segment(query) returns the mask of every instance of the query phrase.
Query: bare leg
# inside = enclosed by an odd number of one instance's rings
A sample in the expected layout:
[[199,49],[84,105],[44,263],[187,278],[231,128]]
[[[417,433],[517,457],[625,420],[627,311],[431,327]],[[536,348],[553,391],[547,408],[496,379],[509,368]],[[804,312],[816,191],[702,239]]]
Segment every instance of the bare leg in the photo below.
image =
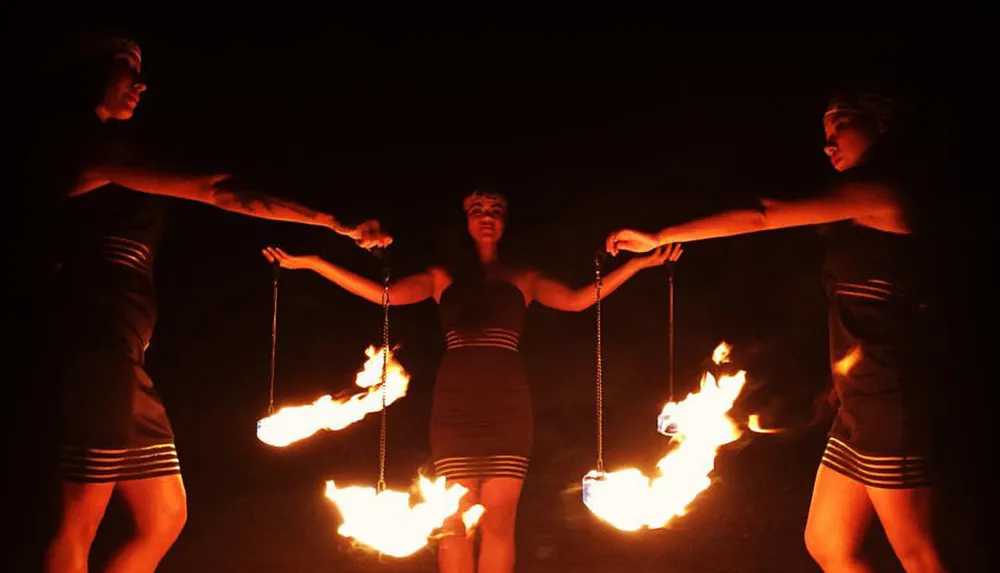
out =
[[817,473],[805,533],[805,544],[811,556],[825,572],[875,573],[873,569],[862,554],[862,548],[874,511],[865,486],[821,464]]
[[177,474],[161,477],[119,482],[117,488],[133,517],[135,524],[135,535],[115,553],[107,567],[107,573],[152,573],[179,535],[186,521],[186,494],[181,476]]
[[63,482],[61,488],[60,522],[56,533],[46,550],[44,572],[49,573],[87,573],[89,553],[99,525],[102,520],[115,485],[114,483],[85,483]]
[[943,573],[947,571],[943,564],[933,536],[932,525],[932,488],[928,487],[909,489],[884,489],[868,487],[868,493],[894,551],[907,573]]
[[482,541],[479,559],[479,573],[513,573],[515,561],[515,528],[516,514],[523,481],[517,478],[499,477],[483,480],[480,498],[485,510],[481,529]]
[[475,543],[475,536],[466,534],[464,523],[461,519],[461,514],[470,507],[479,503],[479,479],[466,479],[464,480],[448,480],[452,483],[458,483],[469,490],[460,502],[459,510],[456,515],[449,518],[444,525],[445,536],[439,541],[438,552],[439,572],[444,573],[473,573],[475,569],[474,553]]

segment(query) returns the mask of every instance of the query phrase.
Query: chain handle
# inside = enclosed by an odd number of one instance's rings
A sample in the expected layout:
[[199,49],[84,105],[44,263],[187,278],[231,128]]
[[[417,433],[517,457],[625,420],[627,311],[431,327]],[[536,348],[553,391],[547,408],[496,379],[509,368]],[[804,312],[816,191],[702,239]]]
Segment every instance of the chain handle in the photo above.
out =
[[601,304],[602,295],[601,256],[597,255],[595,259],[595,285],[596,307],[596,410],[597,432],[597,472],[604,472],[603,446],[603,376]]
[[387,431],[387,414],[386,410],[387,392],[387,373],[389,354],[389,292],[390,272],[386,267],[383,271],[383,294],[382,298],[383,314],[382,345],[383,363],[381,377],[381,420],[379,454],[379,478],[377,484],[377,492],[383,492],[386,488],[385,474]]
[[275,368],[276,358],[276,341],[277,327],[278,295],[279,277],[281,268],[279,262],[273,262],[273,310],[272,321],[271,344],[270,371],[269,394],[268,416],[273,415],[274,411]]

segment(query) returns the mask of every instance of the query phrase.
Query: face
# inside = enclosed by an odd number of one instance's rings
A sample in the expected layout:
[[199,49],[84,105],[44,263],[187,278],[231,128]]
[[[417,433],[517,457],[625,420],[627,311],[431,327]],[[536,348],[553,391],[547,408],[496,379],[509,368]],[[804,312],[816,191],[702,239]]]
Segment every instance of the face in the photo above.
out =
[[824,150],[830,159],[832,165],[837,171],[842,172],[860,164],[883,130],[876,121],[863,114],[847,112],[837,112],[824,116],[824,126],[826,141]]
[[140,100],[141,94],[146,91],[146,85],[141,79],[140,73],[141,69],[139,61],[132,56],[123,54],[116,57],[113,62],[111,71],[102,101],[98,106],[98,113],[105,117],[120,120],[127,120],[131,118]]
[[468,231],[474,241],[478,243],[499,241],[504,231],[506,213],[503,203],[498,200],[487,197],[476,197],[469,205],[467,211],[467,221]]

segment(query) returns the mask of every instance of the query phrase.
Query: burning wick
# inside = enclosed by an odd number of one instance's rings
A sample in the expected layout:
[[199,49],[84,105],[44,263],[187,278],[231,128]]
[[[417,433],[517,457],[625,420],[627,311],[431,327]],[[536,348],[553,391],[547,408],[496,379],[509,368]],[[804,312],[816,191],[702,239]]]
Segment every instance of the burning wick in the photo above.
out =
[[[258,421],[257,436],[260,441],[276,447],[284,447],[310,436],[321,430],[338,431],[364,418],[367,414],[380,411],[382,407],[381,385],[383,350],[370,346],[366,351],[368,358],[354,384],[367,390],[342,399],[334,399],[328,395],[321,397],[311,404],[281,408],[272,415]],[[386,377],[386,407],[406,395],[410,376],[395,359],[390,349],[388,353],[388,363]]]
[[[327,481],[325,496],[336,505],[343,518],[343,523],[338,529],[338,534],[353,539],[366,546],[383,554],[399,558],[411,555],[427,545],[430,539],[450,535],[440,531],[446,519],[456,514],[459,510],[460,499],[469,491],[460,484],[447,485],[444,476],[433,481],[421,475],[418,479],[421,501],[411,506],[409,493],[390,490],[379,492],[373,487],[350,486],[338,488],[334,481]],[[485,511],[483,506],[477,504],[462,513],[461,519],[467,535],[471,533]]]
[[[693,500],[711,485],[710,477],[719,448],[738,439],[742,433],[739,427],[727,414],[745,385],[745,370],[731,375],[721,375],[718,380],[709,372],[703,374],[699,391],[690,394],[680,403],[668,402],[658,420],[658,427],[673,428],[675,446],[657,464],[657,475],[651,478],[646,476],[637,468],[628,468],[612,472],[591,471],[583,478],[583,501],[591,512],[617,529],[628,531],[663,528],[674,518],[685,514]],[[724,342],[715,349],[712,357],[716,364],[727,360],[730,346]]]

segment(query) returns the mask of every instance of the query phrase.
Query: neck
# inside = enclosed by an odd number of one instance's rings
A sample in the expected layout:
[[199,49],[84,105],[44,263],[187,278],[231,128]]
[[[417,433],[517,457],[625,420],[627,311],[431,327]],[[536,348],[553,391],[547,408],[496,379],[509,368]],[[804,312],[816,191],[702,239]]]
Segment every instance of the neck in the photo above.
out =
[[477,244],[478,255],[481,263],[485,265],[495,263],[497,260],[497,253],[496,244],[484,242]]

